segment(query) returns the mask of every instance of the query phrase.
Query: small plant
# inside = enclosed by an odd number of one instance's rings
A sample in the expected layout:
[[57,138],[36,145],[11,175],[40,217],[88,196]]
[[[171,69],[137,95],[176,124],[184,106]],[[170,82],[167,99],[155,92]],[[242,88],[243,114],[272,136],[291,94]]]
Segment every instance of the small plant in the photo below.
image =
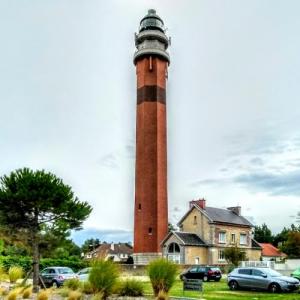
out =
[[74,278],[70,279],[69,279],[65,281],[64,282],[64,287],[66,287],[72,290],[76,290],[80,288],[81,287],[81,283],[78,279]]
[[103,294],[102,292],[97,292],[99,293],[94,294],[91,299],[92,300],[100,300],[104,299]]
[[89,280],[94,291],[97,293],[101,292],[103,294],[103,298],[106,299],[112,292],[117,282],[119,275],[119,270],[116,264],[109,260],[105,261],[106,260],[98,260],[93,263],[89,276]]
[[160,290],[158,294],[156,299],[159,300],[167,300],[168,298],[168,294],[165,292],[161,290]]
[[128,296],[132,297],[143,296],[144,292],[144,288],[142,283],[141,282],[134,279],[128,279],[126,280],[120,283],[120,284],[118,288],[118,294],[121,296]]
[[57,290],[57,292],[60,296],[64,298],[68,297],[69,293],[70,292],[68,288],[64,287],[60,288]]
[[178,269],[177,265],[165,259],[160,258],[153,261],[149,263],[147,270],[152,286],[154,293],[155,296],[157,297],[160,291],[167,293],[168,293],[170,289],[173,285],[175,282]]
[[21,267],[17,266],[12,266],[11,268],[10,266],[8,273],[9,279],[11,283],[15,283],[18,279],[22,278],[23,274],[23,269]]
[[16,300],[19,292],[19,290],[15,289],[16,290],[11,290],[8,295],[7,298],[7,300]]
[[49,298],[49,291],[47,290],[43,290],[39,292],[37,296],[37,300],[48,300]]
[[23,299],[27,299],[31,297],[32,293],[32,287],[28,287],[23,290],[23,296],[22,294]]
[[70,291],[68,296],[68,300],[78,300],[82,299],[82,295],[83,296],[81,292],[73,290],[71,291]]
[[84,294],[93,294],[94,292],[94,290],[90,282],[88,281],[83,281],[81,285],[81,289]]

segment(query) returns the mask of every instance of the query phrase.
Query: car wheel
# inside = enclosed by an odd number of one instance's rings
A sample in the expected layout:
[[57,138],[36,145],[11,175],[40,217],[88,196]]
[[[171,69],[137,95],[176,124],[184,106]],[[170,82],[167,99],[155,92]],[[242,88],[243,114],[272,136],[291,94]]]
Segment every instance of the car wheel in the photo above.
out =
[[272,293],[276,293],[280,291],[281,290],[279,285],[276,283],[271,283],[269,286],[269,291]]
[[229,286],[230,290],[237,290],[238,288],[239,287],[237,282],[233,280],[229,282]]
[[52,283],[52,287],[55,288],[59,288],[59,283],[58,285],[57,281],[53,281]]
[[208,276],[205,275],[203,278],[203,281],[206,282],[208,281]]

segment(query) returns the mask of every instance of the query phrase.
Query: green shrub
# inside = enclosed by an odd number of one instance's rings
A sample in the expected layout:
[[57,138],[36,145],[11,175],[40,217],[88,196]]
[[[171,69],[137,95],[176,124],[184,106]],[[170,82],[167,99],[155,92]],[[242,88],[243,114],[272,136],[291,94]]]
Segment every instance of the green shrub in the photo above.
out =
[[73,290],[71,291],[70,291],[68,296],[68,300],[78,300],[82,299],[82,295],[83,296],[81,292]]
[[49,298],[49,291],[47,290],[43,290],[39,292],[37,296],[37,300],[48,300]]
[[109,260],[106,261],[102,260],[98,260],[93,263],[89,276],[89,280],[93,289],[96,293],[99,292],[103,294],[103,298],[106,299],[112,292],[117,282],[119,275],[119,271],[118,266],[111,261]]
[[64,298],[68,297],[70,290],[68,288],[62,287],[58,289],[57,292],[62,298]]
[[81,289],[84,294],[93,294],[94,292],[93,288],[90,282],[88,281],[83,281],[81,284]]
[[63,285],[65,285],[63,286],[72,290],[76,290],[80,288],[81,287],[81,283],[78,279],[74,278],[66,280],[65,280]]
[[11,290],[8,295],[7,298],[7,300],[16,300],[19,292],[18,290]]
[[33,286],[29,287],[23,290],[23,296],[22,294],[23,299],[27,299],[31,297],[32,293],[32,287]]
[[91,299],[92,300],[100,300],[104,299],[103,293],[101,292],[97,292],[99,293],[94,294]]
[[118,288],[118,294],[122,296],[130,296],[132,297],[143,296],[144,292],[144,287],[142,283],[142,282],[139,281],[134,279],[128,279],[126,280],[120,283],[120,284]]
[[22,278],[23,274],[23,269],[21,267],[17,266],[12,266],[11,268],[10,266],[8,273],[10,282],[13,283],[15,283],[18,279]]
[[[40,268],[41,270],[47,267],[56,266],[63,266],[72,268],[75,272],[79,270],[89,266],[88,262],[75,257],[71,257],[64,259],[42,258],[40,261]],[[28,272],[32,267],[32,258],[27,256],[0,256],[0,265],[6,273],[8,271],[11,266],[20,266],[26,272]]]
[[178,266],[173,263],[165,259],[160,258],[153,261],[148,265],[147,271],[150,278],[155,297],[156,296],[157,297],[160,291],[167,293],[168,293],[170,289],[173,285],[176,279],[176,277],[178,270]]

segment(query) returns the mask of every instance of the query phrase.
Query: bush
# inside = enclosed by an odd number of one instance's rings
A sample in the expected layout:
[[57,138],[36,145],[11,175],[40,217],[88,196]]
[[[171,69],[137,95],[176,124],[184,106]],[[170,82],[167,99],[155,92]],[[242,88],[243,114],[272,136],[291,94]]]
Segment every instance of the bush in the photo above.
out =
[[66,287],[72,290],[76,290],[80,288],[81,287],[81,283],[78,279],[74,278],[66,280],[65,280],[63,285],[65,286],[63,287]]
[[70,291],[68,296],[68,300],[78,300],[82,299],[82,293],[78,291],[73,290],[71,291]]
[[132,297],[143,296],[144,292],[144,288],[142,282],[138,281],[134,279],[128,279],[120,283],[118,290],[118,294],[122,296],[130,296]]
[[23,269],[21,267],[17,266],[12,266],[11,268],[10,266],[8,273],[10,282],[13,283],[15,283],[18,279],[22,278],[23,274]]
[[93,289],[96,293],[99,292],[103,294],[103,298],[106,299],[112,292],[117,282],[119,275],[119,270],[116,264],[109,260],[106,261],[102,260],[98,260],[93,263],[90,273],[89,278],[89,280]]
[[168,293],[170,289],[173,285],[176,279],[176,277],[178,270],[178,266],[173,263],[165,259],[160,258],[153,261],[148,265],[147,271],[150,278],[155,297],[156,296],[157,297],[160,291],[167,293]]
[[18,295],[19,291],[15,289],[16,290],[11,290],[8,295],[7,298],[7,300],[16,300]]
[[81,289],[83,293],[88,294],[93,294],[94,292],[93,288],[90,282],[88,281],[83,281],[81,285]]
[[[46,258],[42,258],[40,261],[40,268],[41,270],[47,267],[56,266],[61,266],[68,267],[72,268],[75,272],[79,270],[89,266],[88,262],[75,257],[70,257],[67,259],[60,259]],[[32,259],[31,257],[23,256],[0,256],[0,264],[5,272],[7,272],[11,266],[20,266],[26,272],[28,272],[32,267]]]
[[23,294],[23,299],[27,299],[31,297],[32,293],[32,287],[27,287],[29,288],[24,289]]
[[39,292],[37,296],[37,300],[48,300],[49,298],[49,290],[43,290]]

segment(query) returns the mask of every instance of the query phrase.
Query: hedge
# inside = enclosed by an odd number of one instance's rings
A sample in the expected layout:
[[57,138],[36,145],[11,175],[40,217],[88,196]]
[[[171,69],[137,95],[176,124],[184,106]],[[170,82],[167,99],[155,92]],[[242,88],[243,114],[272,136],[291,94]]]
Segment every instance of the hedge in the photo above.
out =
[[[42,258],[40,261],[40,270],[41,270],[47,267],[56,266],[61,266],[68,267],[72,268],[75,273],[79,270],[88,266],[88,262],[75,258],[62,259],[46,258]],[[31,269],[32,263],[32,258],[27,256],[0,256],[0,266],[2,266],[5,271],[8,271],[11,266],[18,266],[22,267],[25,272],[27,272]]]

